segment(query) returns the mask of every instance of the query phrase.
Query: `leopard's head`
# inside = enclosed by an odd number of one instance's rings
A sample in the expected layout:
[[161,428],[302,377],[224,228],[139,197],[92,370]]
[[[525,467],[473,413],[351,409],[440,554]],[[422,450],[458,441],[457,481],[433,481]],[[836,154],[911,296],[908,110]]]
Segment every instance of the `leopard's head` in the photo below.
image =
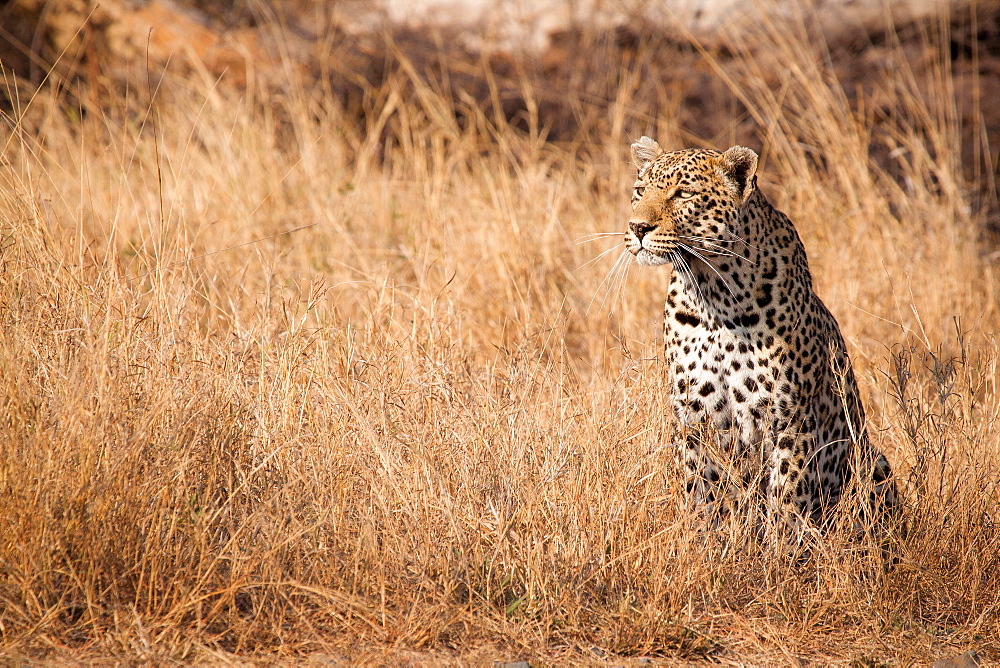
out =
[[692,149],[664,152],[654,140],[644,136],[631,147],[632,157],[638,171],[631,202],[632,211],[625,240],[626,247],[641,265],[652,266],[674,262],[677,256],[694,255],[704,258],[718,254],[734,240],[733,231],[756,187],[757,154],[749,148],[735,146],[722,153],[710,150]]

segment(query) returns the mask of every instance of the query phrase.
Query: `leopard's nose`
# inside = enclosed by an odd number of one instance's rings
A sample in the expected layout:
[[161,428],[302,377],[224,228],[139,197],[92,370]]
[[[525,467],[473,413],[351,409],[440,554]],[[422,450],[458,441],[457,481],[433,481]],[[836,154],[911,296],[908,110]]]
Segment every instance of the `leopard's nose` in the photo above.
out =
[[656,229],[657,225],[653,224],[646,220],[638,219],[629,220],[629,228],[639,241],[649,232]]

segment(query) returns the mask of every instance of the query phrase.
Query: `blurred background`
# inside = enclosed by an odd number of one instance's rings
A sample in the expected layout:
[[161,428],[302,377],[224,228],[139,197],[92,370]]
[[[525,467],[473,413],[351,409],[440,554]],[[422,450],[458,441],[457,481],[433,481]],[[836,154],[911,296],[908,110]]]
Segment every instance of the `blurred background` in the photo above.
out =
[[[758,72],[776,90],[788,84],[790,62],[761,43],[761,30],[807,33],[827,75],[839,82],[850,109],[864,99],[865,111],[876,119],[893,116],[892,81],[928,97],[927,78],[948,75],[954,99],[926,99],[931,108],[948,115],[960,133],[962,168],[978,189],[972,205],[988,213],[983,232],[996,236],[1000,227],[993,184],[998,160],[988,141],[1000,131],[1000,3],[948,0],[836,0],[814,3],[784,0],[745,3],[734,0],[559,0],[490,2],[486,0],[284,0],[279,2],[198,0],[7,0],[0,9],[0,60],[9,84],[0,96],[10,96],[12,76],[22,96],[45,80],[100,107],[129,88],[139,104],[150,83],[169,70],[181,81],[193,73],[228,88],[256,86],[276,95],[305,83],[329,93],[364,126],[392,78],[411,79],[409,88],[427,82],[436,92],[452,99],[458,117],[484,109],[550,142],[594,144],[647,134],[677,133],[686,144],[721,147],[737,141],[759,149],[767,134],[736,81],[751,52]],[[873,157],[890,168],[892,145],[876,135],[871,146]],[[615,114],[608,111],[623,99],[623,89],[629,104]]]

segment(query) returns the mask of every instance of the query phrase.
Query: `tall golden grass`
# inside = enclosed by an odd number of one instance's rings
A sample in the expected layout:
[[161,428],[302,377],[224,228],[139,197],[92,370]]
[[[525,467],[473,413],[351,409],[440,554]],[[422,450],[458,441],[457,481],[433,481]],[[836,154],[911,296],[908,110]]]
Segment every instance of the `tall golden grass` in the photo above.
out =
[[[749,543],[739,547],[684,513],[670,446],[676,434],[660,361],[660,306],[667,269],[611,273],[621,238],[586,236],[621,231],[631,182],[626,145],[642,131],[675,148],[688,142],[669,117],[636,119],[636,91],[671,99],[667,79],[638,81],[617,70],[618,96],[606,103],[609,132],[598,140],[549,143],[537,115],[524,131],[404,65],[370,96],[360,122],[328,91],[290,80],[279,90],[229,93],[199,81],[173,81],[151,102],[149,91],[131,91],[100,108],[69,104],[54,87],[20,99],[2,124],[0,242],[0,656],[12,659],[193,661],[308,657],[359,662],[537,660],[599,662],[622,656],[785,664],[799,659],[872,665],[919,662],[974,647],[986,658],[1000,659],[1000,401],[996,254],[983,246],[962,167],[947,48],[928,40],[939,76],[917,81],[901,49],[895,50],[883,88],[850,101],[805,31],[765,26],[754,48],[734,41],[735,66],[704,53],[761,128],[761,188],[796,222],[810,253],[817,289],[841,322],[866,400],[872,439],[889,457],[904,490],[908,526],[894,569],[875,568],[848,544],[831,538],[804,563]],[[874,142],[892,146],[890,163],[871,158]],[[530,102],[545,94],[527,77],[522,92]]]

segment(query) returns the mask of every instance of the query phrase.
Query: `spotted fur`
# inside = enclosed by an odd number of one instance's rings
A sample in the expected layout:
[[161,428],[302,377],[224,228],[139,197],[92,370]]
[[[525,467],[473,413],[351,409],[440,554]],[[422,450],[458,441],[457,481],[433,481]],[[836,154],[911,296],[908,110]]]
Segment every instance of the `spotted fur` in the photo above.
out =
[[[838,323],[814,291],[804,246],[790,220],[768,202],[756,185],[757,153],[736,145],[723,153],[709,150],[663,151],[654,140],[644,137],[631,148],[638,171],[625,245],[641,266],[674,265],[664,310],[664,346],[675,411],[686,434],[682,455],[686,489],[694,503],[728,513],[748,499],[762,507],[771,527],[829,526],[835,509],[858,503],[856,516],[866,522],[883,517],[895,504],[896,491],[887,459],[870,445],[855,379]],[[857,493],[841,501],[853,478],[867,488],[867,501]]]

